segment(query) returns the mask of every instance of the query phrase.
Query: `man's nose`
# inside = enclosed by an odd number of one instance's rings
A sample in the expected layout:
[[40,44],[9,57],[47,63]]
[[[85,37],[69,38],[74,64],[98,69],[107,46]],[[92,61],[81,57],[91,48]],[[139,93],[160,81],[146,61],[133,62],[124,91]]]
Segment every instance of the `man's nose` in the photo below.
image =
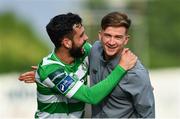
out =
[[89,40],[88,39],[88,36],[85,34],[84,42],[85,41]]
[[113,37],[112,36],[109,40],[109,42],[108,42],[110,45],[114,45],[115,43],[115,41]]

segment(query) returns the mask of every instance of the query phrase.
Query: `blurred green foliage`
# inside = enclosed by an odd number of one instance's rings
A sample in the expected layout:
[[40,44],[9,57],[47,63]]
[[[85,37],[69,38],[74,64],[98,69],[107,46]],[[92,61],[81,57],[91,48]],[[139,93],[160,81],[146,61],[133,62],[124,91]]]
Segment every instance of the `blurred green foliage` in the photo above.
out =
[[[119,9],[115,8],[110,8],[105,0],[88,0],[85,6],[88,8],[91,14],[88,14],[88,16],[93,16],[95,22],[99,22],[98,23],[90,25],[86,27],[88,36],[89,34],[89,40],[92,44],[97,38],[97,34],[100,28],[100,24],[101,18],[97,17],[103,10],[106,14],[114,10],[121,12],[127,11],[127,15],[128,14],[132,20],[132,25],[130,29],[130,34],[131,36],[128,45],[139,57],[145,66],[152,69],[156,68],[179,67],[180,65],[180,37],[180,17],[179,12],[180,14],[179,0],[151,0],[143,1],[135,0],[129,1],[124,11],[120,7]],[[134,17],[133,20],[131,17]],[[107,9],[109,10],[107,13]]]
[[108,9],[108,4],[105,4],[107,3],[103,1],[105,0],[87,0],[84,5],[84,8],[87,8],[95,10],[106,9]]
[[[141,16],[143,21],[139,25],[135,24],[134,19],[132,22],[132,26],[130,30],[131,38],[128,46],[138,55],[144,64],[150,68],[178,67],[180,66],[179,59],[180,61],[180,32],[179,34],[180,28],[180,9],[179,5],[180,1],[176,0],[170,1],[172,0],[140,1],[136,0],[134,1],[129,1],[126,10],[133,16]],[[48,47],[45,45],[44,40],[40,40],[39,36],[36,35],[31,27],[31,24],[21,20],[21,18],[17,18],[12,12],[7,12],[0,15],[0,73],[16,71],[20,71],[29,70],[31,65],[36,65],[49,51]],[[90,23],[89,25],[85,24],[86,31],[89,37],[89,40],[92,44],[98,37],[98,32],[100,29],[100,22],[102,17],[109,12],[114,10],[103,0],[89,0],[84,4],[84,8],[89,10],[87,17]],[[121,11],[121,9],[116,7],[115,11]]]
[[36,65],[39,63],[43,56],[47,54],[49,50],[45,44],[39,41],[41,40],[31,31],[33,31],[29,23],[27,23],[19,19],[11,12],[6,12],[2,14],[0,14],[0,73],[11,72],[16,71],[20,71],[29,70],[31,65]]
[[179,34],[180,28],[180,6],[179,8],[180,1],[176,0],[158,0],[156,1],[149,1],[147,4],[147,19],[149,31],[148,33],[149,37],[150,55],[150,67],[152,68],[175,67],[180,66],[180,32]]

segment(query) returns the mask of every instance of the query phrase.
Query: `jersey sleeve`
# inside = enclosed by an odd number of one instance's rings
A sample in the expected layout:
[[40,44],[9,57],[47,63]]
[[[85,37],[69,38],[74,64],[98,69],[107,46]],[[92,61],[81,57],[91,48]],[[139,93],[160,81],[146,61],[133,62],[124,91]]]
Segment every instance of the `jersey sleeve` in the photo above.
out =
[[68,74],[61,69],[56,70],[48,75],[48,76],[42,83],[50,88],[51,88],[60,94],[61,94],[69,98],[77,99],[78,100],[88,103],[92,104],[96,104],[100,102],[103,98],[107,96],[118,83],[122,78],[126,72],[123,68],[118,65],[111,73],[108,77],[95,85],[91,87],[89,87],[86,85],[84,85],[84,80],[75,79],[74,77]]
[[82,86],[84,82],[82,81],[80,81],[74,78],[63,70],[64,69],[58,69],[54,71],[49,74],[46,79],[42,81],[42,84],[50,88],[56,92],[57,92],[65,96],[70,97],[75,94],[77,90]]
[[111,73],[108,77],[95,85],[91,87],[85,86],[87,85],[82,85],[79,89],[73,96],[72,98],[88,103],[92,104],[96,104],[98,103],[109,94],[112,90],[118,83],[122,78],[126,72],[123,68],[118,65]]

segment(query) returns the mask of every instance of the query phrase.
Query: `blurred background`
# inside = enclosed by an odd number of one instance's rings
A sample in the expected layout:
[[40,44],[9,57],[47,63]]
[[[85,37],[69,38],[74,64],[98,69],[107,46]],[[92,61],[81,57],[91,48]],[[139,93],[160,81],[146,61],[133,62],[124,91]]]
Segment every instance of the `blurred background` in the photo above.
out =
[[101,18],[110,12],[115,11],[123,12],[128,14],[132,21],[132,25],[130,29],[130,39],[128,47],[130,47],[139,57],[143,63],[149,70],[152,86],[153,84],[156,103],[156,118],[162,119],[167,118],[180,118],[180,86],[179,88],[180,80],[180,13],[179,0],[103,0],[25,0],[0,0],[0,87],[1,91],[0,96],[1,103],[0,104],[0,118],[33,118],[36,107],[36,88],[35,84],[25,84],[22,82],[18,81],[18,75],[28,70],[31,70],[30,66],[38,64],[42,58],[52,51],[53,47],[46,33],[45,27],[51,18],[58,14],[72,12],[78,14],[82,17],[86,32],[89,37],[89,42],[93,44],[96,39],[97,41],[97,34],[100,29]]

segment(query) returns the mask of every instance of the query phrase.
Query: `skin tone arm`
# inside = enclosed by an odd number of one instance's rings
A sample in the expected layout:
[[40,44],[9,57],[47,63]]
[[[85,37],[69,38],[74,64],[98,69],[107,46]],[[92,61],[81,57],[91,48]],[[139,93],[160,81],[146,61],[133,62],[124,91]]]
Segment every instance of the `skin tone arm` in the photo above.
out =
[[26,83],[35,83],[35,69],[36,71],[38,67],[36,66],[31,66],[32,70],[33,71],[29,71],[24,73],[20,75],[18,79],[21,81],[24,81]]

